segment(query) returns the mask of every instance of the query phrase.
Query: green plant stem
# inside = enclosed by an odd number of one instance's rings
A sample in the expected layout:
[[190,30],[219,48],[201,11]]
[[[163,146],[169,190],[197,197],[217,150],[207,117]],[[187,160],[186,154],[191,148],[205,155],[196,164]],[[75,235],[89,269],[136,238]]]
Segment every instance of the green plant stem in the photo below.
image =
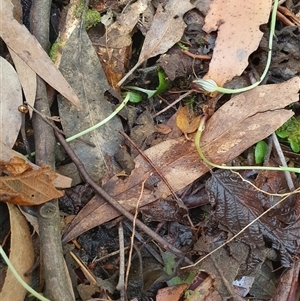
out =
[[0,253],[2,256],[8,267],[9,268],[16,279],[24,288],[38,299],[42,301],[50,301],[50,300],[44,297],[29,286],[20,276],[11,263],[9,259],[3,249],[1,245],[0,247]]
[[203,116],[200,121],[200,123],[197,132],[195,136],[195,142],[196,148],[200,157],[206,164],[215,168],[230,170],[252,170],[254,169],[259,170],[280,171],[285,171],[297,173],[300,173],[300,168],[285,167],[281,166],[277,167],[263,166],[225,166],[216,164],[208,160],[204,155],[200,146],[201,137],[205,127],[205,122],[207,118],[207,116]]
[[112,114],[111,114],[103,120],[95,125],[85,130],[70,137],[65,140],[68,142],[72,141],[94,130],[98,128],[106,123],[120,112],[126,105],[130,98],[130,97],[129,93],[128,93],[121,104],[114,110]]
[[267,74],[268,71],[271,63],[272,53],[273,42],[273,38],[275,31],[276,18],[276,14],[278,6],[278,0],[274,0],[274,2],[271,16],[270,27],[269,41],[268,46],[269,47],[268,52],[267,60],[265,68],[259,80],[253,84],[244,88],[234,89],[225,88],[217,86],[217,85],[213,80],[209,79],[200,79],[193,81],[197,84],[201,86],[205,91],[209,92],[213,92],[217,91],[224,94],[231,94],[244,92],[252,89],[259,85],[264,79]]

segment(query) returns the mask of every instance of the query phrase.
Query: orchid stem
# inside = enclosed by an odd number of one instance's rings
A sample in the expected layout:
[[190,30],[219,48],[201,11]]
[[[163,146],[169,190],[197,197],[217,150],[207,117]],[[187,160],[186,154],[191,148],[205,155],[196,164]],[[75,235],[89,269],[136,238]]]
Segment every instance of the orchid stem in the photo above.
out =
[[200,123],[197,132],[195,136],[195,142],[196,148],[201,159],[208,165],[215,168],[230,170],[254,170],[252,169],[259,170],[280,171],[285,171],[289,172],[300,173],[300,168],[286,167],[281,166],[277,167],[265,166],[225,166],[216,164],[208,160],[203,153],[201,148],[200,146],[200,142],[202,134],[205,128],[205,124],[207,117],[208,116],[203,116],[200,121]]

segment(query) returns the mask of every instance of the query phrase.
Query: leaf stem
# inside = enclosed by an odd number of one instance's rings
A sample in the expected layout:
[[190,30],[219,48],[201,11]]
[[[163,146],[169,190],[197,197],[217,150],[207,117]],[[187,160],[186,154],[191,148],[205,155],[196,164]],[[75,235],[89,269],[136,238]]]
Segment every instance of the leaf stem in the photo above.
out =
[[11,263],[9,259],[3,249],[1,245],[0,247],[0,253],[2,256],[8,267],[9,268],[16,279],[24,288],[38,299],[42,301],[50,301],[50,300],[44,297],[29,286],[20,276]]
[[68,142],[72,141],[94,130],[98,128],[106,123],[121,111],[126,105],[130,98],[130,94],[128,92],[124,100],[123,101],[110,115],[100,122],[89,128],[68,138],[65,140]]
[[197,132],[195,136],[195,145],[197,150],[200,157],[206,164],[215,168],[230,170],[252,170],[254,169],[259,170],[280,171],[285,171],[289,172],[300,173],[300,168],[286,167],[280,166],[276,167],[266,166],[225,166],[216,164],[208,160],[203,153],[201,148],[200,146],[200,142],[202,134],[205,128],[205,124],[207,117],[206,115],[201,118],[199,126]]

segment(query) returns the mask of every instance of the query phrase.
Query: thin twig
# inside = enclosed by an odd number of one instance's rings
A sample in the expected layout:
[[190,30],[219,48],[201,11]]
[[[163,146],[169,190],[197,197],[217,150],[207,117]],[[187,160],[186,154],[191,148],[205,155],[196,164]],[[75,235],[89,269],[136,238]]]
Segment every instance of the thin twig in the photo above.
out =
[[[55,134],[57,138],[60,143],[64,148],[80,172],[83,179],[88,184],[101,196],[111,205],[128,219],[133,222],[134,218],[132,214],[125,209],[122,205],[113,198],[104,190],[94,182],[87,172],[83,164],[79,159],[75,153],[65,140],[61,134],[55,130]],[[160,236],[144,224],[137,218],[136,224],[139,228],[163,246],[168,249],[179,257],[184,256],[182,252],[166,241]],[[192,263],[189,259],[185,257],[185,262]]]
[[142,151],[140,149],[132,139],[123,131],[119,131],[134,147],[144,159],[154,170],[169,189],[171,193],[177,201],[183,204],[182,202],[176,194],[176,193],[167,180],[161,172],[155,165],[147,155]]
[[172,107],[186,97],[194,91],[192,90],[190,90],[188,91],[182,95],[176,100],[166,107],[160,111],[152,115],[153,119],[154,118],[158,116]]
[[[280,162],[282,166],[287,167],[286,159],[285,158],[281,147],[277,137],[275,133],[273,133],[272,136],[273,143],[277,152]],[[295,189],[295,188],[290,172],[286,171],[284,171],[285,177],[290,191],[296,190]]]
[[[163,264],[161,257],[156,251],[149,243],[148,245],[148,240],[146,240],[136,231],[135,230],[135,235],[136,239],[142,243],[140,250],[144,247],[145,247],[150,254],[160,263]],[[124,221],[124,225],[131,231],[133,231],[132,226],[128,223],[130,222]]]
[[134,245],[135,231],[136,221],[138,213],[139,205],[143,195],[144,187],[146,179],[142,183],[142,185],[141,192],[136,204],[135,212],[132,229],[131,242],[129,254],[128,259],[128,264],[126,272],[125,284],[125,288],[127,289],[128,283],[129,275],[131,264],[133,247]]
[[120,291],[120,299],[121,301],[125,301],[125,284],[124,280],[125,276],[125,261],[124,242],[124,234],[122,222],[121,220],[119,223],[118,231],[119,235],[119,239],[120,259],[120,263],[119,276],[118,285],[117,283],[116,289]]
[[187,50],[182,50],[182,53],[194,59],[205,60],[211,60],[212,57],[210,55],[200,54],[194,54],[190,52]]

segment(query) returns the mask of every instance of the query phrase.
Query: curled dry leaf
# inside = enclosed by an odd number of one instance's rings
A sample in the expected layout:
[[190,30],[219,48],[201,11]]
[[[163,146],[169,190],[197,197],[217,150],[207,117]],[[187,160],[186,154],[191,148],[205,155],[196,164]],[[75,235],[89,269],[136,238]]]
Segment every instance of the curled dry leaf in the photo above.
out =
[[185,107],[182,107],[178,110],[176,118],[176,123],[180,130],[185,134],[187,134],[192,133],[196,131],[199,125],[200,121],[200,116],[196,116],[194,112],[191,110],[190,110],[188,106],[183,106]]
[[21,174],[25,172],[26,171],[32,170],[32,168],[24,159],[15,156],[10,159],[9,162],[6,162],[0,161],[0,165],[2,170],[2,172],[7,172],[8,175],[16,176]]
[[259,26],[268,22],[272,1],[270,0],[252,0],[254,1],[242,0],[238,1],[234,0],[222,1],[224,0],[213,0],[210,5],[210,9],[206,17],[203,29],[208,33],[218,30],[218,35],[215,46],[212,59],[209,66],[209,70],[204,78],[209,78],[214,80],[219,86],[223,86],[225,82],[242,73],[248,64],[248,57],[258,46],[263,34],[260,30]]
[[51,200],[62,196],[64,193],[61,191],[56,190],[52,182],[56,176],[55,172],[51,170],[49,166],[45,166],[37,170],[28,171],[21,175],[13,177],[14,176],[0,177],[0,201],[7,202],[12,204],[32,206],[33,205],[39,205],[47,202]]

